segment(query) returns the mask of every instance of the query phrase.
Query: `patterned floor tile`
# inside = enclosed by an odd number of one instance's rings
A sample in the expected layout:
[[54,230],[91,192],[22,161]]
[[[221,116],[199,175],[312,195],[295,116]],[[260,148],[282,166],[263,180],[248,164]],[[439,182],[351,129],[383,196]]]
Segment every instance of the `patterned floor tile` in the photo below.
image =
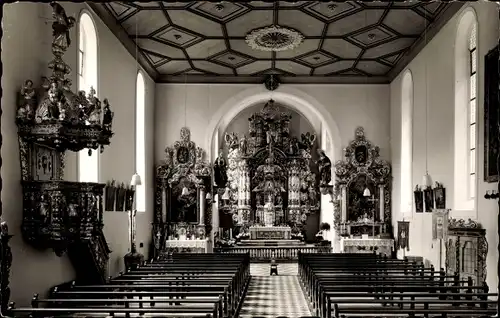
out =
[[[250,272],[252,276],[270,276],[270,263],[250,263]],[[294,276],[298,275],[298,263],[283,263],[278,265],[278,272],[279,276]]]
[[297,276],[290,275],[284,276],[281,275],[277,276],[252,276],[249,287],[240,312],[240,318],[269,317],[275,318],[280,316],[292,318],[293,317],[311,316],[307,301],[304,296]]

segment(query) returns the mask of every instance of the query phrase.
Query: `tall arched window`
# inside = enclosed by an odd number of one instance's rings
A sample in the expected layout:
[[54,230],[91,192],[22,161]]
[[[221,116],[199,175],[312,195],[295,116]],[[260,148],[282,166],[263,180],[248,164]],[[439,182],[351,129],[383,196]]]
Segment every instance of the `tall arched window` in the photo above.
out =
[[468,63],[469,69],[469,92],[468,123],[469,135],[468,142],[469,158],[468,156],[469,164],[469,185],[468,183],[469,197],[474,200],[476,196],[476,183],[477,177],[476,172],[477,168],[476,161],[477,127],[476,122],[477,104],[476,102],[477,94],[477,30],[476,23],[474,23],[471,28],[469,35],[468,47],[469,59]]
[[401,199],[401,212],[403,215],[412,213],[413,199],[413,190],[412,171],[413,167],[412,163],[413,151],[412,133],[413,121],[413,81],[412,74],[409,70],[404,73],[402,82],[401,109],[401,156],[400,163],[401,169],[400,173]]
[[[88,93],[91,87],[97,92],[98,81],[97,78],[98,67],[97,62],[97,35],[94,23],[92,19],[88,13],[82,13],[79,20],[79,34],[78,57],[78,91],[83,90]],[[91,156],[86,148],[78,153],[78,180],[81,182],[99,182],[99,150],[92,150]]]
[[[477,166],[477,153],[476,149],[477,141],[477,126],[476,122],[477,114],[477,63],[477,30],[478,24],[477,17],[473,8],[469,7],[463,12],[458,24],[455,45],[455,117],[454,164],[454,210],[461,211],[475,211],[476,200]],[[467,216],[468,212],[461,216],[463,217]]]
[[144,78],[141,72],[138,71],[136,85],[136,121],[135,128],[136,132],[135,149],[135,154],[136,158],[135,163],[136,169],[136,173],[140,175],[143,183],[136,188],[136,207],[137,211],[142,212],[146,211],[146,189],[145,185],[146,173],[146,161],[145,138],[145,83]]

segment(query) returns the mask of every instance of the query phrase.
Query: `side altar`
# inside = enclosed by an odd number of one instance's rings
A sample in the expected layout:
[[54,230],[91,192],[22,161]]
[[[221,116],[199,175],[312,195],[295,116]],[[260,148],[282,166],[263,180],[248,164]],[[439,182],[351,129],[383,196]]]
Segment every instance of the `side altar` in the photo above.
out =
[[391,205],[391,167],[388,162],[380,158],[379,147],[373,145],[365,136],[363,127],[358,127],[355,132],[355,137],[344,150],[344,159],[335,163],[336,184],[334,192],[340,204],[334,215],[335,226],[341,237],[341,251],[351,253],[362,252],[360,253],[374,252],[390,255],[394,249],[394,242],[392,238]]
[[240,136],[233,132],[226,132],[224,139],[227,147],[227,163],[221,151],[214,165],[214,175],[219,195],[222,199],[219,205],[220,213],[230,214],[235,229],[248,245],[248,240],[289,240],[291,244],[303,244],[300,239],[305,231],[305,224],[309,215],[318,212],[320,208],[319,180],[311,168],[311,151],[316,141],[316,136],[308,132],[301,134],[300,139],[290,134],[291,113],[282,111],[271,99],[260,111],[253,114],[249,119],[249,132]]

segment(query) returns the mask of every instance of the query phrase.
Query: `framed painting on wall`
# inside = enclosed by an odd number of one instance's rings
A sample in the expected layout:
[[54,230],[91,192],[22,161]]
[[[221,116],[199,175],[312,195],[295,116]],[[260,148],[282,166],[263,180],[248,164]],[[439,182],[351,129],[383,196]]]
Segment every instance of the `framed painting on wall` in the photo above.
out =
[[499,128],[498,126],[499,108],[500,104],[498,95],[499,91],[499,79],[498,75],[499,59],[499,49],[498,46],[491,50],[485,57],[485,64],[484,111],[484,119],[485,123],[484,136],[484,178],[486,182],[498,182],[497,159],[499,148],[498,132]]

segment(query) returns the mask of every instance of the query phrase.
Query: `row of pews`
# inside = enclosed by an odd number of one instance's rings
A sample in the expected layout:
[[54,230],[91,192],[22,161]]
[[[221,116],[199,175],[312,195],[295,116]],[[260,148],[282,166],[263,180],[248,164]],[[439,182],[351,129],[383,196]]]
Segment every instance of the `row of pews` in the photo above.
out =
[[191,254],[185,253],[169,255],[168,259],[149,263],[124,273],[102,285],[83,285],[73,284],[66,288],[53,288],[48,298],[40,298],[37,294],[32,298],[32,307],[16,308],[15,303],[10,304],[8,311],[9,317],[121,317],[141,316],[152,317],[210,317],[214,318],[233,317],[237,312],[244,295],[250,276],[250,258],[248,254]]
[[362,317],[490,317],[496,314],[496,300],[490,300],[498,295],[489,292],[486,283],[474,284],[471,278],[462,281],[457,275],[449,276],[443,270],[435,271],[433,267],[426,268],[422,265],[399,259],[391,259],[373,254],[351,254],[347,253],[337,254],[299,254],[299,275],[305,294],[309,297],[316,314],[322,318]]

